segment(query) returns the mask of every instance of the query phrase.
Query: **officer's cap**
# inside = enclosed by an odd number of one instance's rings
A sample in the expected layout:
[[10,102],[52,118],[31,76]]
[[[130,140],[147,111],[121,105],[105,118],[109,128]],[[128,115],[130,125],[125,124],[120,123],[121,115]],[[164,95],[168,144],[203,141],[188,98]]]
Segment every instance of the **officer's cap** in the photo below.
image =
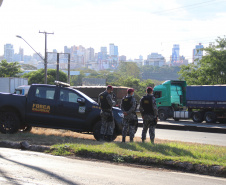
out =
[[134,89],[133,88],[129,88],[127,91],[129,95],[131,92],[134,92]]
[[147,87],[147,92],[152,92],[153,90],[153,88],[151,87]]
[[113,88],[110,84],[109,86],[108,84],[107,89],[112,89],[113,91]]

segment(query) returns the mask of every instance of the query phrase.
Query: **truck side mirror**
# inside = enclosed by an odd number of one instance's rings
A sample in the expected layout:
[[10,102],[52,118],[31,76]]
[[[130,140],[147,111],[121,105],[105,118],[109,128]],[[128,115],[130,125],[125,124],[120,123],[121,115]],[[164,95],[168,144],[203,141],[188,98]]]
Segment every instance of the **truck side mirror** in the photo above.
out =
[[83,104],[85,103],[85,99],[83,98],[78,98],[77,101],[78,103]]

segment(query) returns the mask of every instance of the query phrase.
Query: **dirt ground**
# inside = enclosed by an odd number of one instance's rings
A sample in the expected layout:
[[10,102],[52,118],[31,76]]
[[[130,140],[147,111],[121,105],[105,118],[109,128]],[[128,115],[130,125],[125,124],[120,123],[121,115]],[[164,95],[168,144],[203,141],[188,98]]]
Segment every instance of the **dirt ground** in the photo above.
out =
[[[96,141],[93,135],[91,134],[84,134],[71,131],[67,130],[55,129],[51,129],[43,128],[33,127],[30,133],[19,132],[15,134],[1,134],[0,132],[0,140],[3,141],[19,141],[17,142],[23,141],[27,141],[31,144],[40,145],[45,145],[49,146],[54,144],[65,143],[70,143],[83,142]],[[167,140],[163,140],[157,139],[156,138],[155,143],[163,143],[167,142]],[[121,142],[122,140],[122,136],[118,136],[115,140],[114,142]],[[139,137],[135,137],[133,142],[141,142],[141,138]],[[126,142],[129,142],[129,136],[126,137]],[[147,138],[146,142],[150,142],[149,138],[148,140]]]

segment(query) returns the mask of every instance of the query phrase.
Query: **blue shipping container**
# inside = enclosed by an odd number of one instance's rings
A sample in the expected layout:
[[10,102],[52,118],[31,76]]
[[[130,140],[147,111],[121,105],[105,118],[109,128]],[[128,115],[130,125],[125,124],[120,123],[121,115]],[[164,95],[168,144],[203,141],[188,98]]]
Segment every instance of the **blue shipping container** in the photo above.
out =
[[220,86],[187,86],[186,91],[187,91],[186,96],[186,100],[189,101],[226,101],[226,86],[222,86],[218,85]]

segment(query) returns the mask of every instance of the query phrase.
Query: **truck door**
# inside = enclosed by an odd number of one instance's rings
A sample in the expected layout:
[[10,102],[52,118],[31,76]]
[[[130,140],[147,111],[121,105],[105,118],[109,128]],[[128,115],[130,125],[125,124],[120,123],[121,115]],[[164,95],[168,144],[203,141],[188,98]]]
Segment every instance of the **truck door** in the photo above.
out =
[[47,86],[38,86],[31,89],[33,90],[29,95],[27,105],[27,120],[32,123],[36,124],[47,125],[53,125],[55,122],[55,110],[56,102],[54,98],[55,98],[55,87]]
[[58,124],[64,127],[68,127],[73,128],[80,129],[84,128],[85,124],[86,117],[87,115],[87,110],[86,112],[87,107],[86,104],[82,105],[77,102],[78,97],[79,98],[83,98],[78,93],[70,89],[62,88],[60,88],[59,94],[57,99],[56,114]]

